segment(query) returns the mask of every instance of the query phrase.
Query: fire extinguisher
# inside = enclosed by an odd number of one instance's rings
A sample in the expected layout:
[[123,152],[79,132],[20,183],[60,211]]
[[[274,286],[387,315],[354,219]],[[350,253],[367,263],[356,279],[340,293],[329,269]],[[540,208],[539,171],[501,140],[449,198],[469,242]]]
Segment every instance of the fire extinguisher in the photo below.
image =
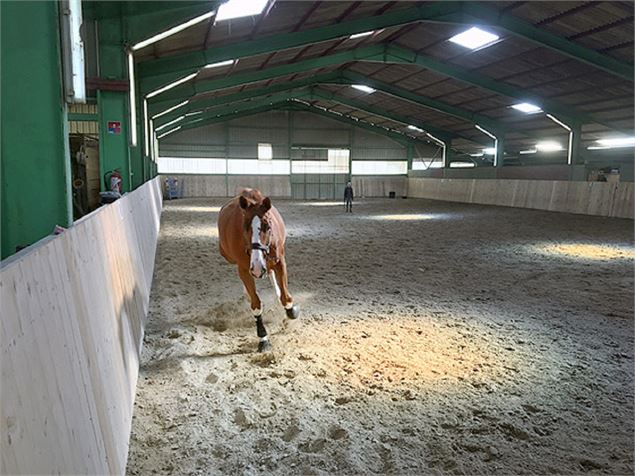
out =
[[114,170],[106,173],[104,177],[106,187],[110,189],[110,191],[120,193],[121,195],[122,185],[122,176],[118,168]]

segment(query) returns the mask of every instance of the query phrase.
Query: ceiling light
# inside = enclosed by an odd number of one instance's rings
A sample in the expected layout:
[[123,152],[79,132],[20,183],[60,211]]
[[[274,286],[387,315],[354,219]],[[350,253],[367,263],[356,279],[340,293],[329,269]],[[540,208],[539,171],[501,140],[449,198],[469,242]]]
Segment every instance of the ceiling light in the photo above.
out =
[[492,155],[496,153],[496,148],[492,147],[488,148],[484,148],[483,150],[483,154]]
[[535,148],[532,149],[520,150],[519,153],[524,155],[525,154],[532,154],[537,153],[537,149]]
[[484,153],[482,152],[480,153],[474,153],[468,154],[472,157],[478,158],[479,157],[483,157]]
[[419,132],[424,132],[423,129],[420,128],[413,125],[408,125],[407,128],[411,130],[413,130]]
[[177,118],[162,125],[156,128],[155,131],[157,132],[169,126],[178,122],[185,118],[185,115],[182,115]]
[[359,33],[354,34],[349,37],[349,39],[356,39],[368,36],[373,34],[374,33],[374,29],[373,31],[370,31]]
[[611,148],[628,147],[635,146],[635,137],[625,137],[621,138],[600,139],[597,141],[600,145]]
[[186,100],[159,113],[153,116],[152,115],[152,119],[156,119],[177,109],[189,103],[189,100]]
[[372,93],[376,91],[377,90],[365,85],[355,84],[351,86],[358,90],[368,93]]
[[235,60],[233,59],[229,59],[231,60],[227,60],[214,63],[207,64],[204,68],[207,69],[215,68],[232,65],[233,64]]
[[449,41],[473,50],[491,45],[499,39],[499,36],[480,29],[476,27],[473,27],[452,37]]
[[187,28],[203,21],[213,16],[217,12],[213,10],[174,27],[159,34],[153,36],[132,46],[132,50],[135,51],[166,38]]
[[195,111],[193,112],[189,112],[184,115],[187,117],[195,115],[201,114],[204,112],[202,111]]
[[220,6],[216,17],[216,21],[221,21],[250,16],[259,15],[264,9],[267,3],[267,0],[230,0]]
[[472,162],[451,162],[450,164],[450,168],[474,168],[475,166],[476,165]]
[[158,136],[157,135],[157,139],[160,139],[181,129],[181,126],[179,126],[175,128],[162,134]]
[[154,91],[146,95],[146,98],[150,98],[158,95],[183,83],[188,81],[196,76],[199,72],[195,72],[169,84]]
[[542,112],[542,109],[534,104],[523,102],[524,103],[520,103],[512,105],[511,107],[517,110],[527,114],[532,114]]
[[540,142],[536,144],[536,148],[538,151],[545,152],[552,152],[559,151],[563,149],[562,145],[556,142],[552,141],[543,141],[545,142]]

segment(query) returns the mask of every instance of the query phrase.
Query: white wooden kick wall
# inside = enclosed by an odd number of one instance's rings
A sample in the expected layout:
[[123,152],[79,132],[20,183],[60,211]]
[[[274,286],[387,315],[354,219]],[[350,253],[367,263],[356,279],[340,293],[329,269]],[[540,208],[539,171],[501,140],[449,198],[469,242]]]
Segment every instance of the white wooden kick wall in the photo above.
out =
[[61,235],[47,238],[0,264],[1,329],[0,340],[1,376],[0,399],[1,474],[123,474],[125,470],[140,352],[152,278],[162,202],[158,177],[110,205],[102,207],[76,223]]

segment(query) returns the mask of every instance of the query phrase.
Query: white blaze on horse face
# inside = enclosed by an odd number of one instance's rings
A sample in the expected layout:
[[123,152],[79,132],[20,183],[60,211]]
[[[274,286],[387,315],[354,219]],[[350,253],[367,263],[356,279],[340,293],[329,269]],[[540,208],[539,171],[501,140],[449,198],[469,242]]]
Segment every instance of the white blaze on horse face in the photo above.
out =
[[[266,265],[263,252],[262,250],[252,249],[250,259],[250,270],[253,276],[259,278],[263,276],[266,272]],[[252,236],[251,240],[252,244],[262,245],[260,240],[261,220],[258,216],[254,216],[251,224],[252,232]]]

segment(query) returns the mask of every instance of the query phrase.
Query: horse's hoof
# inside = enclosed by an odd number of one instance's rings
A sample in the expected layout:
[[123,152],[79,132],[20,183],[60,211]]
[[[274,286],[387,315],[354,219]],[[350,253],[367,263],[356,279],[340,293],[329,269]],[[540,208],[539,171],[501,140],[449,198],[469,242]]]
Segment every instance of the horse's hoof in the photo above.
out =
[[296,319],[300,316],[300,311],[299,306],[295,305],[290,308],[291,309],[286,309],[286,314],[289,319]]
[[258,347],[258,352],[266,352],[271,350],[272,348],[272,344],[267,340],[263,341],[260,341]]

